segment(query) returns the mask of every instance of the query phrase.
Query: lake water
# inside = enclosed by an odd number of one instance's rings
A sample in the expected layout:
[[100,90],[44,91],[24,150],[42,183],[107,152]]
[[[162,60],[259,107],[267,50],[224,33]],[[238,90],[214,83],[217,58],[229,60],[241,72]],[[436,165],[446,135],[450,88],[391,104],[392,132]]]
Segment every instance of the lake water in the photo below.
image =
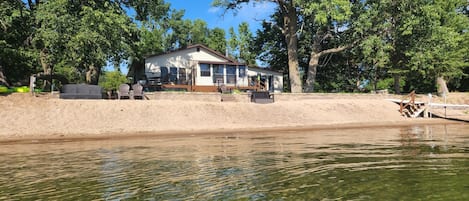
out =
[[0,143],[0,200],[469,200],[469,124],[452,124],[448,125],[424,125],[405,127],[319,130],[294,132],[258,133],[238,133],[234,134],[161,136],[103,140],[42,142],[9,144]]

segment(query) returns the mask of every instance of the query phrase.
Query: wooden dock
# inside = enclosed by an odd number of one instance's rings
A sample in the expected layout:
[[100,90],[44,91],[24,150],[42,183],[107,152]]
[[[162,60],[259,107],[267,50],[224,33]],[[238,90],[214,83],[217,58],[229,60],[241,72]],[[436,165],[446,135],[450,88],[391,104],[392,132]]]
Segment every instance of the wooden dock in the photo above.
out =
[[[469,110],[469,105],[463,104],[431,103],[418,101],[395,99],[385,99],[400,105],[400,110],[403,116],[414,118],[421,117],[428,118],[435,117],[458,121],[469,122],[469,114],[465,115],[455,115],[455,110]],[[447,110],[454,111],[452,112],[447,112]]]

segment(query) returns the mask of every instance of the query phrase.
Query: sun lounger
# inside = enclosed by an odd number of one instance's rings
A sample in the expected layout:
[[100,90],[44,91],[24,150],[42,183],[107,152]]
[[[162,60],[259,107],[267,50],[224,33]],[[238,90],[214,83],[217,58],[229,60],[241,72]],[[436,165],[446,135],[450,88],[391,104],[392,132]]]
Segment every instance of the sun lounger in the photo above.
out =
[[134,100],[135,99],[143,99],[143,86],[137,83],[137,84],[132,85],[133,93]]
[[118,92],[117,90],[118,98],[119,99],[125,98],[130,99],[130,86],[127,84],[121,84],[119,87]]

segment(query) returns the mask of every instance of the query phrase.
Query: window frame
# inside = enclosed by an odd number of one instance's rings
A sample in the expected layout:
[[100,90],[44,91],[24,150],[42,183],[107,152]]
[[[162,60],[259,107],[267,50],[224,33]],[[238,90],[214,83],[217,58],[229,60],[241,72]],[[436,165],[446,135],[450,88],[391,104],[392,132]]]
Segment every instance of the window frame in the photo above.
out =
[[[221,64],[212,64],[213,74],[213,83],[218,84],[224,84],[225,82],[225,65]],[[220,82],[217,81],[220,80]]]
[[226,72],[226,84],[236,84],[236,74],[237,66],[235,65],[227,65],[225,66]]
[[239,78],[243,78],[246,77],[247,67],[245,65],[242,65],[238,66],[238,72],[239,70],[238,76]]
[[178,68],[176,67],[170,67],[169,70],[169,82],[172,83],[177,83],[178,81]]
[[[210,64],[205,63],[201,63],[199,64],[200,72],[200,76],[203,77],[211,77]],[[205,66],[208,69],[204,69]]]

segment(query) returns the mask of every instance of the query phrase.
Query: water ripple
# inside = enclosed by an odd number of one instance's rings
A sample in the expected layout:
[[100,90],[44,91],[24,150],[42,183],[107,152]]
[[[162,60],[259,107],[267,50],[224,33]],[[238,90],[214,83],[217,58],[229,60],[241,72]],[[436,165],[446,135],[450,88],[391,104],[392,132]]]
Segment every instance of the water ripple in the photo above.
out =
[[68,142],[4,145],[0,149],[0,173],[0,200],[214,200],[381,200],[385,198],[391,200],[441,200],[452,199],[469,200],[467,168],[469,164],[467,137],[469,126],[459,125],[446,129],[441,125],[421,128],[395,128],[351,129],[327,131],[272,133],[246,133],[223,136],[160,137],[102,141]]

